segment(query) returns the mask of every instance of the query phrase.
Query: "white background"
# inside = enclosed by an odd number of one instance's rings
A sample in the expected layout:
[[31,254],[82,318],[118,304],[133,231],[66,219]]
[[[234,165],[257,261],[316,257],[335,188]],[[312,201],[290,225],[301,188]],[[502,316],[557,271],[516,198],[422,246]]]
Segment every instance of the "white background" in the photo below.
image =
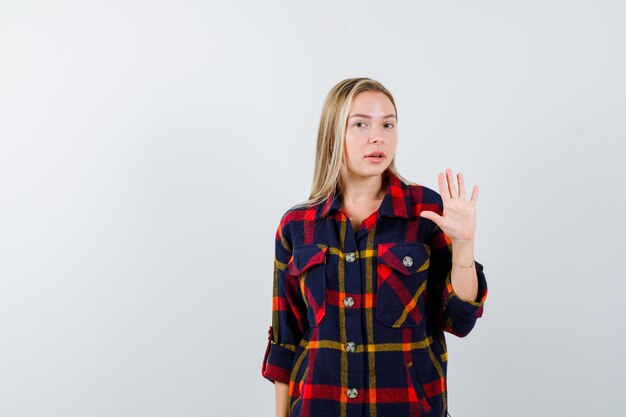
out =
[[308,197],[313,171],[316,131],[323,100],[330,87],[346,77],[366,76],[381,81],[397,98],[399,139],[396,162],[402,175],[437,190],[437,173],[448,167],[465,174],[467,187],[480,185],[475,256],[484,266],[490,290],[483,317],[466,339],[449,335],[449,410],[454,417],[581,416],[623,416],[626,381],[624,295],[626,276],[625,124],[626,108],[626,5],[620,1],[547,1],[290,2],[126,1],[0,1],[0,413],[1,417],[44,416],[274,416],[274,387],[260,372],[270,322],[274,233],[283,211]]

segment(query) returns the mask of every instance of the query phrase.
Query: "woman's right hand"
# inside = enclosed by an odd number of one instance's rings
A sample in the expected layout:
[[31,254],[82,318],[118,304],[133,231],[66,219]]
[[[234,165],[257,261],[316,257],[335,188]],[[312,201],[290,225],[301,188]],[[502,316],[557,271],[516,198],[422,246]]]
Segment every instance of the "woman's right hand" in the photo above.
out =
[[276,417],[288,417],[289,413],[288,406],[288,384],[279,381],[275,381],[276,403]]

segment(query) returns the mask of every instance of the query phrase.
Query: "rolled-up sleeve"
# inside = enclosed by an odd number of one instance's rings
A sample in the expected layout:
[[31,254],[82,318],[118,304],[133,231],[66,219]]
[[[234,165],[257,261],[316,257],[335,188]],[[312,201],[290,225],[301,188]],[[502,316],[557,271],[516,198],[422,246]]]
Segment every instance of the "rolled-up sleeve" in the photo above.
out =
[[443,291],[443,311],[445,320],[443,330],[461,337],[466,336],[473,328],[478,318],[482,316],[483,312],[483,308],[487,295],[487,288],[486,279],[483,270],[483,266],[478,262],[474,260],[478,283],[478,290],[476,299],[472,301],[460,299],[454,291],[451,281],[451,270],[447,274],[445,284]]
[[279,225],[276,233],[273,284],[272,309],[272,320],[268,332],[268,339],[262,365],[262,376],[273,383],[277,381],[289,383],[291,369],[296,349],[302,338],[305,329],[303,324],[306,320],[306,306],[302,299],[296,278],[288,275],[286,267],[292,254],[286,217],[284,216]]

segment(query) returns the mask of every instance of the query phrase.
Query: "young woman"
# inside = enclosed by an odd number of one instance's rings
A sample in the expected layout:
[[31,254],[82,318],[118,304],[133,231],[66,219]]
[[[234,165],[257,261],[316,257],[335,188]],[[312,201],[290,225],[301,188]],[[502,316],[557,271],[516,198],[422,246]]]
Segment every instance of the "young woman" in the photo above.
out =
[[262,369],[262,376],[276,384],[276,417],[405,417],[426,416],[446,417],[447,413],[447,353],[444,331],[462,337],[470,333],[481,313],[488,292],[482,265],[474,260],[474,249],[477,185],[467,201],[462,173],[457,174],[458,188],[450,168],[438,176],[439,192],[404,179],[397,171],[394,158],[397,142],[397,112],[393,96],[379,82],[366,78],[345,79],[333,87],[324,102],[318,135],[313,185],[309,200],[286,210],[276,230],[272,317]]

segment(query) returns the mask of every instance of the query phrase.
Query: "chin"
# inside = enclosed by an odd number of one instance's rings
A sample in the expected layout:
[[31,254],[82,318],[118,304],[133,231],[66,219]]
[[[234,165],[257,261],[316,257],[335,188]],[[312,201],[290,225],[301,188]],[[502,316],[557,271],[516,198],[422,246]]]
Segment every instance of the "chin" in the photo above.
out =
[[359,175],[366,177],[372,176],[381,175],[387,170],[388,166],[382,166],[378,167],[369,167],[358,172],[356,173]]

